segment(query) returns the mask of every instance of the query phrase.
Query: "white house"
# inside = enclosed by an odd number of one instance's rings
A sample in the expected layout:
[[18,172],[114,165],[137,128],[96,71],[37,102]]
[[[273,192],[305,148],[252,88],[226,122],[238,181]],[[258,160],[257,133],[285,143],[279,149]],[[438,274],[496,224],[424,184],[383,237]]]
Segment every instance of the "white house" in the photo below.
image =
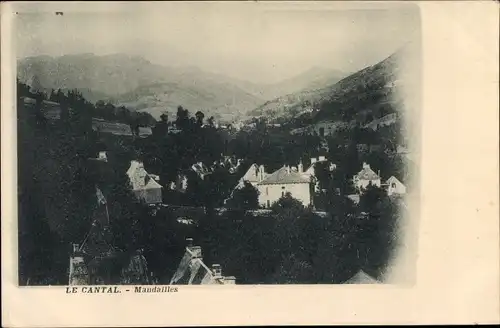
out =
[[381,179],[379,175],[372,170],[369,164],[363,162],[363,166],[361,171],[356,174],[353,178],[353,183],[355,187],[360,191],[362,188],[366,188],[371,182],[371,185],[379,187],[381,186]]
[[208,175],[212,173],[212,172],[206,165],[201,162],[199,162],[197,163],[192,165],[192,169],[202,180]]
[[277,201],[287,193],[291,193],[291,196],[299,200],[306,206],[312,204],[312,184],[311,177],[304,173],[292,168],[289,166],[284,166],[268,176],[257,184],[257,188],[259,192],[259,204],[267,208]]
[[132,160],[129,168],[127,172],[127,176],[128,176],[131,184],[132,190],[136,197],[143,200],[148,204],[162,203],[162,186],[158,183],[159,177],[155,175],[150,174],[145,170],[142,162],[134,160]]
[[387,188],[387,193],[389,196],[394,195],[401,195],[406,193],[406,186],[395,177],[391,176],[386,182]]

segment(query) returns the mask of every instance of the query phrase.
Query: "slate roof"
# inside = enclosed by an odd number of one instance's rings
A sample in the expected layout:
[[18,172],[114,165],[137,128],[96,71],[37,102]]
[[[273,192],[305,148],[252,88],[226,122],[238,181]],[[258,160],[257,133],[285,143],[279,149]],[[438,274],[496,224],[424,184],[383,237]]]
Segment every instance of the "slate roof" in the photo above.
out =
[[282,167],[273,173],[269,175],[266,179],[259,183],[260,185],[273,184],[283,184],[304,183],[309,183],[311,182],[310,178],[300,173],[292,171],[293,170],[288,171],[287,167]]
[[[132,184],[133,190],[157,189],[163,188],[153,177],[155,175],[150,175],[144,168],[143,163],[138,161],[132,160],[129,169],[127,170],[127,174]],[[139,178],[139,171],[143,171],[142,173],[145,177],[143,182]]]

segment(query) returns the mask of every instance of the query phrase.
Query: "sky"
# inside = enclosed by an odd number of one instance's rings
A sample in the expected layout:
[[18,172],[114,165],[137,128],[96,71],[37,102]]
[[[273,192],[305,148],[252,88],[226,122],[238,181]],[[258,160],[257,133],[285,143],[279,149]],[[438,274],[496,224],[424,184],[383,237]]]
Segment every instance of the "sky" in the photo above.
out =
[[[99,3],[85,4],[75,3],[47,3],[25,6],[21,2],[16,9],[19,13],[15,20],[15,47],[18,58],[40,55],[60,56],[65,54],[92,53],[99,55],[114,53],[123,53],[142,56],[152,62],[168,66],[190,66],[240,79],[258,83],[275,83],[294,76],[314,67],[323,67],[349,72],[353,72],[375,63],[387,57],[407,41],[419,33],[419,8],[411,4],[391,3],[299,2],[187,2]],[[64,15],[55,15],[55,11],[63,11]]]

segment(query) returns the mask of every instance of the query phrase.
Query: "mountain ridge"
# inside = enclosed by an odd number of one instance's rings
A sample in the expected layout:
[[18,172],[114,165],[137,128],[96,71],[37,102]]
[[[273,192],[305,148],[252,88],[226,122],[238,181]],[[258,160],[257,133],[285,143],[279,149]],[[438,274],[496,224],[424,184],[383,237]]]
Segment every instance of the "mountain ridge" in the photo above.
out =
[[409,42],[384,59],[343,78],[335,83],[315,89],[306,89],[296,93],[288,94],[266,102],[249,113],[254,116],[263,117],[269,120],[280,120],[285,121],[305,117],[311,123],[343,121],[348,122],[355,120],[364,123],[401,110],[405,111],[404,87],[413,88],[417,86],[413,77],[408,74],[408,68],[413,66],[412,73],[419,72],[420,62],[415,62],[416,56],[420,56],[420,49],[416,42]]
[[317,68],[313,68],[281,83],[263,85],[205,71],[196,66],[180,67],[172,67],[155,64],[141,56],[116,53],[99,56],[92,53],[72,54],[55,57],[45,55],[28,57],[18,60],[18,79],[36,89],[47,91],[54,89],[79,89],[92,102],[103,100],[118,105],[129,106],[133,109],[147,111],[157,118],[165,111],[173,113],[180,104],[193,111],[206,110],[208,115],[219,115],[231,119],[235,117],[244,116],[251,110],[277,95],[293,92],[308,87],[332,76],[336,77],[343,75],[339,71]]

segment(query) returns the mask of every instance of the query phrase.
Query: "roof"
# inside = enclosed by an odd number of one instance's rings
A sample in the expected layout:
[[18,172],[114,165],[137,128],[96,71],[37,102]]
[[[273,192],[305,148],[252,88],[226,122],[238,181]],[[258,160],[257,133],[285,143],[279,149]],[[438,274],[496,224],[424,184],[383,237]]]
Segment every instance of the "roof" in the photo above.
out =
[[247,171],[242,178],[243,181],[256,182],[260,181],[259,180],[258,177],[258,168],[257,164],[253,163]]
[[98,257],[106,257],[111,255],[115,252],[115,248],[111,245],[111,238],[110,231],[106,227],[102,225],[96,220],[92,224],[91,228],[79,249],[85,254],[93,258]]
[[268,176],[268,177],[258,184],[262,185],[271,184],[282,184],[303,183],[309,183],[311,182],[310,178],[300,173],[290,170],[284,166]]
[[136,253],[138,254],[133,255],[127,265],[123,267],[121,272],[122,278],[122,283],[133,283],[131,282],[140,283],[149,283],[148,274],[148,267],[147,262],[145,258],[140,251]]
[[359,180],[379,180],[380,178],[370,167],[369,165],[365,165],[361,171],[356,175],[356,178]]
[[[142,162],[134,160],[132,160],[129,169],[127,170],[127,174],[132,184],[133,190],[154,189],[158,189],[163,187],[154,179],[155,175],[151,175],[145,170]],[[145,179],[143,181],[141,176]]]
[[386,183],[389,184],[394,182],[395,183],[403,184],[402,183],[402,182],[394,176],[392,176],[388,179],[387,179]]
[[192,165],[192,169],[198,174],[203,175],[210,174],[211,172],[206,166],[206,165],[201,162],[197,163]]
[[380,282],[366,273],[362,270],[361,270],[343,284],[380,284]]
[[146,178],[145,187],[144,185],[143,189],[158,189],[163,187],[157,182],[156,182],[154,178],[149,175],[147,175]]
[[204,262],[201,256],[201,249],[198,245],[193,247],[186,247],[185,254],[181,260],[178,268],[171,280],[170,284],[192,285],[205,284],[226,284],[226,280],[234,281],[234,277],[215,276],[213,272]]

